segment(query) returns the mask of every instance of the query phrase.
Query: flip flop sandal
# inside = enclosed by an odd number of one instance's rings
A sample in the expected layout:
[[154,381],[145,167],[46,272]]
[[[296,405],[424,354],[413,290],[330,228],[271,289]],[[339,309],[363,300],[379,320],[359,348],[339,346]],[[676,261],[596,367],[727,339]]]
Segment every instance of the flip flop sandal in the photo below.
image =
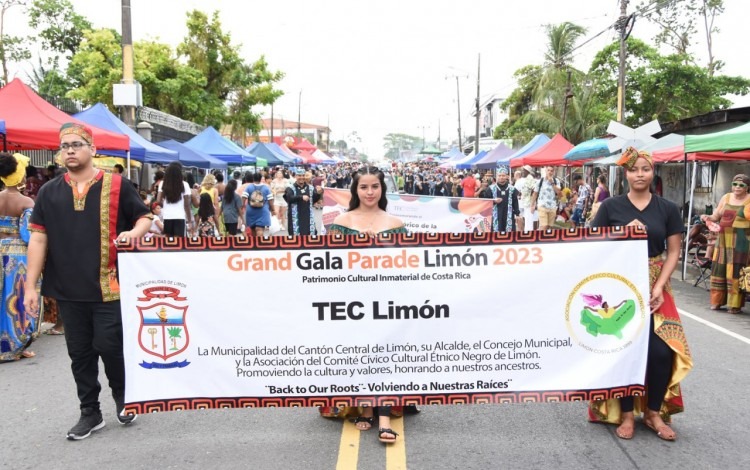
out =
[[[646,421],[643,421],[644,425],[646,426],[653,431],[654,431],[659,438],[666,441],[675,441],[676,439],[676,435],[670,438],[663,435],[662,432],[650,423]],[[666,428],[669,426],[665,424],[660,428],[662,429]]]
[[45,331],[44,330],[44,334],[49,335],[64,335],[64,332],[57,330],[53,329],[55,328],[51,328]]
[[615,431],[615,435],[619,438],[625,440],[629,440],[633,439],[635,431],[634,427],[631,428],[629,434],[623,432],[621,433],[618,425],[618,427]]
[[[392,430],[393,429],[385,428],[379,428],[379,433],[378,435],[380,442],[387,443],[394,443],[396,442],[396,438],[399,434]],[[394,436],[393,438],[384,437],[383,438],[384,434],[390,434]]]
[[[354,423],[358,430],[363,431],[365,431],[370,430],[374,422],[374,418],[372,417],[367,417],[359,416],[352,420],[353,424]],[[357,425],[361,423],[365,423],[368,425],[364,428],[362,428]]]

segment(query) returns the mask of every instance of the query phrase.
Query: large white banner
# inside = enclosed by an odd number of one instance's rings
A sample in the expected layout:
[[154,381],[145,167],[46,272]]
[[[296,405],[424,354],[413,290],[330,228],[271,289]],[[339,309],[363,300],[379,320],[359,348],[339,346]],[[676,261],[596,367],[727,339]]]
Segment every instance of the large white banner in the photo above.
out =
[[[410,232],[449,233],[467,233],[489,231],[491,226],[491,216],[493,205],[491,199],[469,198],[456,198],[440,196],[430,196],[388,193],[387,198],[388,202],[387,211],[403,220],[405,225]],[[347,210],[351,194],[349,190],[326,188],[324,195],[322,221],[326,228],[332,223],[336,217]]]
[[513,401],[554,401],[616,396],[643,390],[649,325],[647,249],[643,232],[592,230],[501,234],[413,234],[374,239],[363,237],[273,237],[269,239],[153,239],[119,253],[127,382],[126,401],[138,412],[202,407],[241,406],[330,406],[357,403],[467,403]]

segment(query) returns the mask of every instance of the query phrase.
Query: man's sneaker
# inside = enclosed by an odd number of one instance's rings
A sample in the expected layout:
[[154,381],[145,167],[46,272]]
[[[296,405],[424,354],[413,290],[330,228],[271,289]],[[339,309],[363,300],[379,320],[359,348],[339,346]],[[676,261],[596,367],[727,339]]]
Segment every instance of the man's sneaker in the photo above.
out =
[[79,440],[87,438],[92,432],[103,428],[105,425],[101,412],[92,408],[83,408],[78,423],[67,432],[67,440]]
[[117,417],[118,421],[121,425],[125,425],[129,424],[133,422],[137,419],[138,414],[123,414],[124,406],[124,399],[115,399],[117,413]]

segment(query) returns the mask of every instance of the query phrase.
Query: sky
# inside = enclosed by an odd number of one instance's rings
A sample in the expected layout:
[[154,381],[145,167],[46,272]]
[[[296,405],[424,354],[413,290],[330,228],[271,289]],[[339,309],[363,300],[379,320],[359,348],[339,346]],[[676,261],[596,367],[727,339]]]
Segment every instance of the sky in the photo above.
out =
[[[457,137],[458,94],[463,135],[473,135],[474,123],[471,113],[477,92],[477,60],[481,56],[480,97],[482,101],[494,95],[505,98],[515,87],[513,72],[524,65],[542,64],[546,41],[544,25],[570,21],[587,28],[585,40],[605,31],[575,53],[573,65],[586,70],[596,52],[615,39],[615,31],[606,29],[619,17],[619,0],[525,0],[521,1],[455,0],[380,0],[376,2],[343,0],[248,2],[237,0],[131,0],[133,40],[156,39],[176,47],[186,35],[186,13],[196,8],[209,14],[218,9],[224,31],[230,33],[248,64],[264,54],[270,69],[285,72],[285,78],[276,86],[285,92],[274,107],[274,117],[296,122],[299,108],[302,122],[330,125],[332,141],[343,139],[374,158],[384,155],[383,136],[389,133],[404,133],[434,141],[440,132],[443,141]],[[749,76],[744,30],[750,13],[748,0],[724,0],[726,12],[717,19],[720,32],[714,40],[714,55],[726,62],[723,74]],[[70,0],[77,12],[87,17],[95,27],[121,28],[121,0]],[[22,10],[17,7],[6,13],[7,34],[30,34]],[[632,35],[651,42],[655,29],[644,19],[637,20]],[[699,64],[706,64],[705,44],[700,33],[692,50]],[[750,106],[750,97],[738,97],[734,106]],[[270,107],[255,107],[255,111],[270,118]],[[630,1],[628,12],[636,10],[642,1]],[[16,75],[25,80],[25,66]],[[354,132],[362,139],[358,144],[351,136]]]

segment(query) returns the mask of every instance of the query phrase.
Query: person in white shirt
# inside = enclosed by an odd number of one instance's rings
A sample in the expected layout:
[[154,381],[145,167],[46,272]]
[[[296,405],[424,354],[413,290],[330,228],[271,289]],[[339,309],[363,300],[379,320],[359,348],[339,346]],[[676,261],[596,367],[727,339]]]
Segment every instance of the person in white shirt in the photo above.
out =
[[181,162],[173,161],[166,167],[164,179],[159,183],[157,191],[157,203],[162,206],[162,217],[164,221],[164,235],[182,237],[186,236],[186,230],[188,225],[193,222],[191,208],[190,208],[192,192],[189,186],[183,179]]
[[532,194],[537,183],[533,176],[534,174],[533,168],[529,165],[525,165],[522,169],[523,177],[517,180],[514,185],[515,189],[520,192],[519,201],[519,206],[524,221],[523,230],[526,231],[530,231],[534,230],[534,211],[531,210],[531,200]]

